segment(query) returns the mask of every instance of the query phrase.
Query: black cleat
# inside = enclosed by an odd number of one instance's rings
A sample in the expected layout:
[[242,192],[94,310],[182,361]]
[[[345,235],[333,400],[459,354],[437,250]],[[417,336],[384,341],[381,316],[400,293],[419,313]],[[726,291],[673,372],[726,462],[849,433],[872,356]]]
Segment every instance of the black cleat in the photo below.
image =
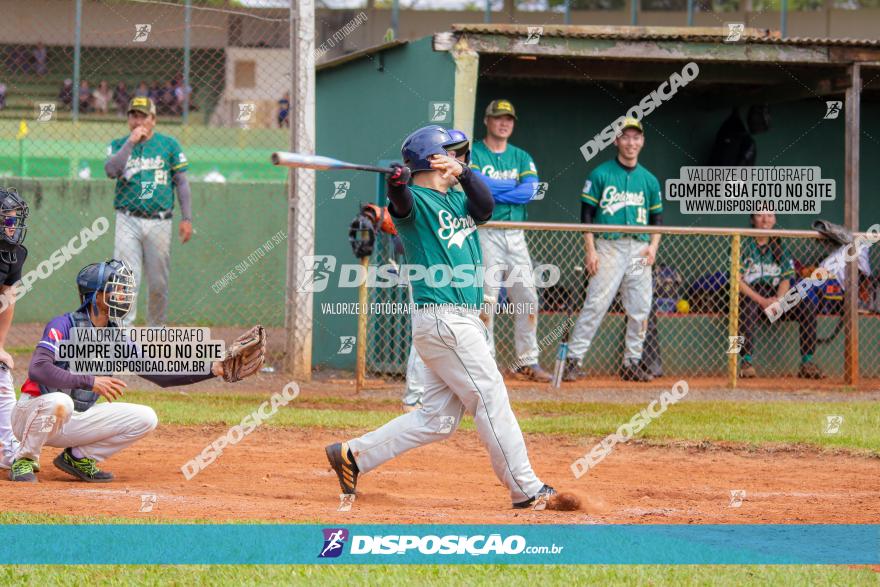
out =
[[544,484],[535,496],[527,500],[513,504],[513,509],[524,509],[531,508],[538,511],[546,509],[549,498],[557,493],[551,486]]
[[586,374],[575,359],[566,359],[563,372],[562,380],[568,382],[576,381],[585,378]]
[[626,381],[649,382],[653,380],[653,376],[646,370],[640,361],[627,361],[622,365],[620,373],[620,378]]
[[114,478],[112,473],[100,470],[96,465],[96,460],[85,457],[81,459],[77,459],[73,456],[70,447],[63,451],[53,460],[53,464],[59,469],[86,482],[93,483],[104,483],[111,482]]
[[326,447],[325,450],[329,463],[338,476],[341,489],[344,494],[355,494],[358,474],[357,465],[348,456],[349,451],[347,443],[336,443]]

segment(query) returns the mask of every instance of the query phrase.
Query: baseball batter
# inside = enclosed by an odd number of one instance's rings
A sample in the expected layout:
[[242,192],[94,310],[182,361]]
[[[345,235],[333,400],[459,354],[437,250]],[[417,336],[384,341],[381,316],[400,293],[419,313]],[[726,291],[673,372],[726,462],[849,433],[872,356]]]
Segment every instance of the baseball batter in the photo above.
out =
[[[478,316],[483,296],[480,280],[460,280],[461,287],[433,287],[427,278],[412,280],[413,299],[417,308],[413,315],[414,344],[424,364],[425,386],[422,408],[402,415],[378,429],[356,439],[326,447],[326,453],[344,494],[355,494],[358,474],[368,472],[406,451],[449,437],[457,428],[465,412],[473,414],[478,434],[489,453],[495,474],[509,490],[514,507],[544,509],[555,491],[540,481],[531,467],[522,433],[511,408],[504,381],[490,354],[487,329]],[[428,267],[440,265],[468,273],[476,272],[482,261],[476,225],[490,220],[494,203],[488,189],[476,175],[454,158],[455,152],[443,147],[452,143],[448,131],[428,126],[410,135],[403,144],[402,154],[406,167],[397,165],[395,173],[388,177],[389,209],[403,241],[409,263]],[[457,179],[465,193],[450,189]],[[413,186],[406,186],[412,171]]]
[[[573,381],[583,377],[581,363],[618,290],[628,319],[625,340],[625,347],[621,376],[625,380],[648,382],[653,378],[641,364],[644,336],[652,300],[652,267],[659,247],[660,235],[609,233],[585,233],[586,269],[591,276],[582,310],[571,334],[563,381]],[[581,194],[581,221],[586,224],[637,225],[660,225],[662,221],[662,200],[659,182],[655,176],[638,163],[638,156],[644,144],[643,127],[638,119],[626,118],[621,134],[615,141],[618,151],[616,158],[599,165],[590,175]]]
[[[533,159],[527,152],[508,143],[517,118],[513,105],[507,100],[494,100],[486,108],[484,122],[487,131],[484,139],[474,144],[470,166],[490,188],[495,204],[492,220],[521,222],[526,220],[526,204],[532,200],[536,192],[538,177]],[[520,268],[520,275],[532,275],[532,264],[523,230],[510,230],[486,229],[480,236],[484,265],[497,279],[488,279],[484,287],[485,302],[495,305],[498,301],[500,287],[497,283],[512,273],[514,267]],[[538,363],[537,325],[538,313],[538,296],[534,284],[516,282],[507,287],[509,300],[524,307],[516,312],[515,323],[516,372],[526,379],[548,383],[552,378]],[[489,345],[494,357],[494,310],[484,314],[490,337]],[[495,272],[495,266],[504,270]]]
[[[407,367],[405,388],[403,398],[403,412],[409,412],[421,408],[424,391],[424,363],[419,356],[413,343],[410,350]],[[455,152],[455,158],[466,165],[470,163],[470,142],[466,134],[461,130],[451,129],[447,131],[454,142],[443,147]],[[456,180],[456,184],[452,189],[462,189]],[[412,303],[412,293],[410,287],[410,303]]]
[[[81,305],[77,310],[55,317],[48,323],[31,359],[28,378],[22,387],[22,393],[12,412],[12,429],[20,444],[9,477],[11,481],[36,483],[42,447],[47,445],[65,449],[52,462],[57,468],[85,482],[111,482],[114,475],[98,468],[97,464],[137,441],[155,428],[158,422],[155,412],[148,406],[119,402],[127,383],[113,376],[72,374],[67,362],[54,360],[57,343],[69,338],[71,328],[115,328],[131,309],[135,298],[136,284],[130,267],[122,261],[111,260],[86,266],[76,276]],[[265,344],[263,339],[262,346],[256,342],[246,362],[232,350],[223,361],[213,361],[211,373],[203,375],[142,375],[146,379],[164,387],[189,384],[219,376],[229,381],[252,374],[261,366]],[[100,396],[108,401],[96,405]]]
[[0,299],[3,303],[0,310],[0,445],[0,468],[11,469],[19,443],[12,433],[11,416],[16,399],[12,375],[14,364],[12,356],[5,350],[5,342],[12,323],[15,304],[15,295],[14,284],[20,280],[24,263],[27,257],[27,250],[23,245],[27,229],[26,222],[29,212],[28,206],[13,188],[0,188],[0,217],[3,221],[3,229],[0,233]]

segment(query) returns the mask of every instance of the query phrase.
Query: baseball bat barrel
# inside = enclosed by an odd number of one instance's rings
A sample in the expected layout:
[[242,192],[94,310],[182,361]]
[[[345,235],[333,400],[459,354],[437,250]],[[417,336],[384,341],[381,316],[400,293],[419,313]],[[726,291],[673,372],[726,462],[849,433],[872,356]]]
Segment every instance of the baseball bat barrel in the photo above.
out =
[[383,173],[393,173],[393,169],[389,167],[384,167],[346,162],[334,158],[316,155],[311,155],[289,152],[274,152],[271,156],[272,163],[277,166],[283,166],[295,168],[306,168],[320,170],[327,170],[344,169],[368,171]]

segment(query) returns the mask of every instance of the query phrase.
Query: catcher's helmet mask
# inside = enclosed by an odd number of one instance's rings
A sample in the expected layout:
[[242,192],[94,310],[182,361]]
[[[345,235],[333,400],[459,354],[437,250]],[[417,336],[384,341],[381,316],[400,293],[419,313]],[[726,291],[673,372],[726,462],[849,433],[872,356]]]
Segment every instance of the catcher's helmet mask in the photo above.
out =
[[105,262],[91,264],[83,268],[77,276],[77,282],[81,303],[80,309],[91,308],[96,315],[100,312],[97,303],[97,292],[104,293],[104,302],[108,306],[110,319],[119,320],[125,317],[130,311],[136,299],[136,282],[132,268],[124,261],[111,259]]
[[[27,204],[18,194],[14,188],[0,188],[0,214],[3,220],[3,226],[0,226],[0,261],[11,264],[17,262],[16,250],[24,242],[27,231],[26,220],[29,214],[29,209]],[[7,230],[14,228],[13,235],[8,234]]]
[[451,136],[447,130],[438,125],[429,125],[415,131],[406,138],[401,148],[401,155],[406,166],[414,173],[431,170],[430,160],[433,155],[447,155],[446,145],[453,145],[460,142]]

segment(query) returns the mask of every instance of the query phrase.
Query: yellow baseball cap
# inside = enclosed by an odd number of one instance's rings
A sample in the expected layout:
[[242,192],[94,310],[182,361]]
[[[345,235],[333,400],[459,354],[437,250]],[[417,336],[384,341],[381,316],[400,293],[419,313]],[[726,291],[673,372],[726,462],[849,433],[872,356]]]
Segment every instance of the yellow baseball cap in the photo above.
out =
[[156,108],[154,102],[148,97],[139,96],[134,98],[129,102],[128,112],[140,112],[147,115],[156,115]]
[[503,99],[496,99],[489,103],[485,112],[485,116],[490,117],[495,117],[507,115],[511,116],[515,119],[517,119],[514,107],[510,101]]
[[638,130],[644,134],[644,130],[642,125],[640,121],[636,118],[631,117],[627,117],[624,121],[623,127],[621,128],[621,132],[629,128],[633,128]]

